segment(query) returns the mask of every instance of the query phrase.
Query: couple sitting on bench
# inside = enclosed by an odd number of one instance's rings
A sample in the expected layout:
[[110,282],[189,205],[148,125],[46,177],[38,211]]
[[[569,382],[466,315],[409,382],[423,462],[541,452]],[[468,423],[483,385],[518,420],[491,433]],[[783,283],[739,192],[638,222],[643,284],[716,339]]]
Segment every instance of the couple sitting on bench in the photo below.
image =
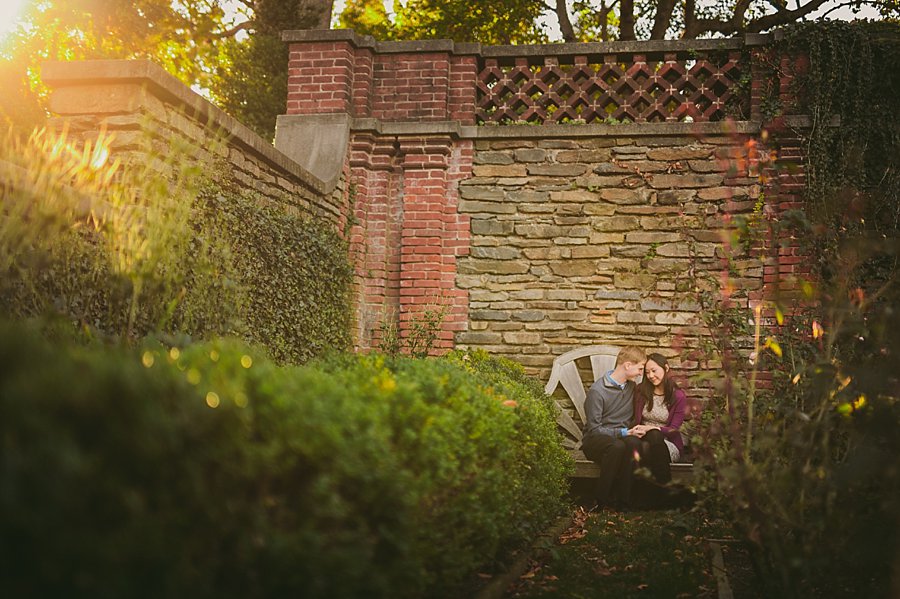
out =
[[[680,497],[680,493],[661,486],[671,481],[670,464],[678,460],[684,449],[680,428],[686,416],[687,400],[684,392],[676,385],[664,356],[654,353],[647,356],[643,350],[634,346],[622,348],[617,355],[614,369],[604,374],[591,387],[584,402],[586,421],[583,431],[583,449],[586,457],[600,465],[600,475],[596,485],[596,500],[601,508],[627,508],[632,500],[633,473],[636,463],[648,467],[657,485],[645,485],[651,497],[643,498],[654,504],[667,504]],[[634,382],[643,376],[640,386]]]

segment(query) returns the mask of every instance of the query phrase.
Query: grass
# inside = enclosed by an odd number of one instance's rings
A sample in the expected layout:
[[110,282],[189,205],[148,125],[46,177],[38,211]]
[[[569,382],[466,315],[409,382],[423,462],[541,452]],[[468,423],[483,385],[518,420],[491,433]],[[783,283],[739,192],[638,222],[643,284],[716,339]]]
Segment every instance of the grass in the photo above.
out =
[[716,588],[707,538],[720,537],[730,529],[724,523],[708,520],[698,511],[587,512],[580,507],[575,513],[573,526],[552,546],[546,548],[542,559],[532,562],[529,570],[508,589],[506,597],[520,599],[559,597],[576,599],[598,597],[664,597],[671,598],[716,597]]

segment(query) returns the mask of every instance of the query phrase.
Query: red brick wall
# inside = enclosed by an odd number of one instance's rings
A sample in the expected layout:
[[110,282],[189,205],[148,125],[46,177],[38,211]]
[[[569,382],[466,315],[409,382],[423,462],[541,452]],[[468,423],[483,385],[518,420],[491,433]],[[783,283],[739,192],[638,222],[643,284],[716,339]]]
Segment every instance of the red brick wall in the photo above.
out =
[[[304,41],[291,43],[288,100],[288,115],[344,113],[353,117],[377,119],[380,125],[354,129],[351,133],[348,168],[353,214],[350,242],[357,269],[358,289],[357,344],[362,348],[377,347],[381,339],[379,327],[382,322],[397,322],[400,336],[408,337],[412,324],[428,308],[442,308],[447,311],[437,350],[451,349],[458,334],[470,331],[469,292],[458,287],[459,261],[470,255],[471,235],[468,213],[460,210],[459,183],[472,178],[476,144],[469,136],[435,132],[450,131],[457,125],[474,125],[479,58],[472,47],[461,53],[439,42],[420,47],[414,43],[383,46],[354,37],[332,41]],[[771,257],[764,265],[760,289],[748,290],[744,297],[749,306],[769,298],[785,276],[809,273],[809,262],[800,253],[795,239],[767,239],[766,245]],[[802,171],[765,165],[771,178],[762,184],[767,210],[779,213],[798,206],[804,184]],[[763,140],[747,143],[753,136],[728,139],[727,125],[720,134],[723,152],[729,145],[743,155],[743,165],[726,177],[725,186],[754,186],[753,160],[760,155]],[[754,119],[761,119],[765,100],[782,93],[788,81],[767,77],[765,70],[754,67],[749,106]],[[507,178],[509,185],[521,185],[523,174],[554,177],[564,164],[533,166],[529,157],[524,164],[481,166]],[[770,145],[780,145],[779,161],[800,162],[802,149],[799,140],[782,132]],[[722,204],[722,213],[744,214],[756,205],[758,194],[736,200],[726,197],[712,200]],[[676,207],[646,206],[655,214]],[[640,142],[626,139],[610,143],[621,146]],[[540,147],[564,148],[567,141]],[[404,123],[403,127],[388,128],[387,123]],[[757,58],[764,57],[763,51],[755,50]],[[441,125],[452,120],[456,125]]]

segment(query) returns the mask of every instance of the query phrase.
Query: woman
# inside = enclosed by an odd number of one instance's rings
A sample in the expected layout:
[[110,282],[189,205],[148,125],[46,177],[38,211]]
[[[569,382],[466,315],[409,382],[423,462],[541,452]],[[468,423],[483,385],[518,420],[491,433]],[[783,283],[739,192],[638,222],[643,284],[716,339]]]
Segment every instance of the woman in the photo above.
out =
[[678,461],[684,449],[680,428],[685,418],[687,407],[686,395],[677,385],[671,375],[669,365],[665,357],[657,353],[650,353],[647,359],[643,379],[635,393],[634,408],[634,418],[635,426],[629,430],[629,434],[639,437],[641,441],[640,453],[641,461],[648,466],[655,480],[660,483],[668,483],[671,479],[670,463]]

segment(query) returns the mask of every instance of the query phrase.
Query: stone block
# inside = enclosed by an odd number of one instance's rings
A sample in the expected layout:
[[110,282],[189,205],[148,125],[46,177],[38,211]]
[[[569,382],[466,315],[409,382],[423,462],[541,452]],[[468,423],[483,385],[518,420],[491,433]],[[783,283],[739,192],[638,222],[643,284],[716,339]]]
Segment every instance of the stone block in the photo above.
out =
[[553,239],[553,243],[557,245],[567,246],[578,245],[585,245],[589,242],[587,237],[558,237]]
[[506,311],[494,310],[469,310],[469,316],[471,320],[496,321],[508,321],[510,318],[510,313]]
[[688,163],[690,170],[696,173],[726,173],[728,169],[723,167],[723,165],[717,161],[713,160],[690,160]]
[[535,143],[529,140],[498,140],[491,142],[490,146],[492,149],[499,150],[515,149],[533,147]]
[[582,207],[585,214],[595,216],[613,216],[616,212],[616,206],[608,203],[596,203],[592,204],[586,204]]
[[515,224],[513,221],[500,221],[493,218],[488,219],[480,218],[473,218],[470,220],[471,226],[471,233],[478,235],[507,235],[513,233]]
[[633,173],[630,170],[616,164],[609,162],[604,162],[593,169],[592,173],[599,175],[613,175],[618,174],[627,175]]
[[645,190],[618,188],[611,188],[609,189],[604,189],[600,191],[600,197],[604,200],[616,204],[645,204],[650,203],[652,195]]
[[515,205],[507,203],[491,202],[464,200],[460,200],[458,207],[460,212],[467,213],[511,214],[515,214],[516,210]]
[[479,151],[475,153],[474,160],[474,164],[506,165],[511,164],[515,161],[509,153],[496,151]]
[[667,272],[680,272],[684,271],[688,268],[688,264],[683,260],[668,258],[653,258],[645,261],[644,266],[645,270],[651,273],[657,274]]
[[543,321],[546,316],[545,312],[541,310],[521,310],[512,314],[512,319],[517,321],[526,322],[536,322]]
[[649,148],[645,146],[625,145],[617,145],[612,148],[612,150],[615,154],[620,155],[632,156],[637,155],[643,155],[648,152]]
[[650,250],[650,247],[645,245],[638,245],[628,244],[630,245],[616,246],[611,246],[609,249],[611,255],[615,257],[634,258],[641,258],[647,255]]
[[625,233],[595,233],[590,236],[589,241],[592,244],[605,244],[620,243],[624,242]]
[[517,205],[519,212],[526,213],[551,214],[556,211],[556,207],[552,204],[549,203],[545,204],[521,203]]
[[618,231],[630,231],[638,228],[640,224],[639,218],[632,216],[613,216],[611,217],[594,219],[593,226],[597,231],[605,232]]
[[457,333],[456,338],[457,343],[466,344],[498,344],[502,342],[502,337],[500,333],[487,331],[471,331]]
[[587,291],[580,289],[550,289],[546,291],[546,299],[555,300],[563,300],[582,301],[586,299]]
[[709,158],[712,154],[714,149],[712,147],[694,146],[682,146],[678,147],[665,147],[652,149],[646,153],[649,159],[656,160],[671,161]]
[[611,151],[608,149],[593,149],[589,150],[561,151],[556,154],[557,163],[592,163],[609,161],[611,157]]
[[525,257],[530,260],[554,260],[563,258],[563,249],[558,247],[545,247],[541,248],[531,248],[523,249],[522,252]]
[[572,164],[534,164],[527,167],[528,175],[535,176],[566,177],[577,177],[583,175],[588,169],[586,165]]
[[459,194],[462,199],[469,200],[477,200],[498,202],[505,200],[505,193],[500,189],[495,186],[461,186],[459,190]]
[[485,258],[497,260],[513,260],[521,257],[521,251],[515,248],[503,247],[472,247],[470,251],[471,258]]
[[746,188],[734,187],[710,187],[712,188],[702,189],[697,192],[697,198],[701,201],[718,201],[744,198],[748,197],[748,191]]
[[625,241],[629,243],[645,244],[660,243],[668,243],[682,240],[680,233],[664,232],[633,231],[625,234]]
[[599,289],[595,294],[595,299],[608,300],[612,299],[617,300],[637,300],[641,298],[641,293],[637,291],[631,291],[619,289]]
[[518,164],[510,164],[506,165],[473,165],[473,175],[479,177],[524,177],[528,174],[525,166]]
[[503,342],[515,345],[535,345],[541,343],[542,339],[542,335],[534,332],[508,332],[502,334]]
[[690,312],[696,312],[700,311],[701,307],[698,303],[692,300],[669,298],[646,298],[641,300],[640,305],[642,311],[667,311]]
[[693,325],[699,323],[699,319],[696,313],[676,312],[663,312],[656,315],[655,320],[656,324],[673,325]]
[[504,301],[510,297],[510,293],[503,291],[492,291],[480,289],[474,289],[469,292],[469,299],[471,303],[478,302],[485,302]]
[[523,274],[529,272],[529,266],[523,263],[509,260],[466,259],[462,260],[458,263],[458,272],[462,274],[482,274],[486,273],[497,274]]
[[549,139],[547,140],[540,140],[537,147],[551,149],[571,149],[579,147],[579,142],[574,140]]
[[509,293],[510,297],[517,300],[537,300],[544,299],[546,291],[542,289],[526,289],[514,291]]
[[656,277],[650,274],[621,272],[623,273],[615,273],[614,278],[615,287],[621,289],[649,289],[653,288],[656,282]]
[[691,254],[691,245],[687,242],[676,242],[672,243],[666,243],[657,247],[656,251],[659,256],[668,257],[689,257]]
[[643,312],[625,311],[617,311],[615,315],[616,322],[621,323],[648,323],[652,322],[650,315]]
[[553,262],[548,265],[555,275],[566,277],[573,277],[594,275],[597,271],[597,261],[589,259],[572,259],[564,261]]
[[515,159],[517,162],[528,163],[536,163],[546,160],[547,153],[544,149],[530,148],[524,148],[515,150]]
[[657,202],[662,205],[671,205],[684,203],[692,200],[697,196],[697,191],[689,189],[679,189],[677,190],[659,190],[657,198]]
[[565,235],[569,229],[565,227],[543,224],[518,224],[515,228],[515,234],[528,238],[551,238]]
[[588,321],[590,313],[585,310],[559,310],[557,311],[547,311],[546,315],[550,320],[555,321],[571,322],[575,321],[580,322]]
[[598,201],[598,194],[592,191],[585,189],[572,189],[570,190],[558,191],[550,192],[550,198],[552,201],[563,202],[573,202],[577,203],[594,202]]
[[713,174],[704,174],[664,175],[654,175],[650,181],[650,185],[656,189],[691,188],[697,188],[712,187],[721,184],[724,180],[723,175]]
[[604,258],[610,256],[610,250],[609,246],[590,245],[583,247],[575,247],[571,248],[571,258]]
[[511,191],[506,194],[509,201],[514,202],[540,203],[547,202],[550,198],[550,193],[545,191],[519,190]]
[[700,222],[697,217],[679,216],[670,216],[658,217],[646,216],[640,218],[640,227],[647,230],[679,230],[687,228],[700,228]]

